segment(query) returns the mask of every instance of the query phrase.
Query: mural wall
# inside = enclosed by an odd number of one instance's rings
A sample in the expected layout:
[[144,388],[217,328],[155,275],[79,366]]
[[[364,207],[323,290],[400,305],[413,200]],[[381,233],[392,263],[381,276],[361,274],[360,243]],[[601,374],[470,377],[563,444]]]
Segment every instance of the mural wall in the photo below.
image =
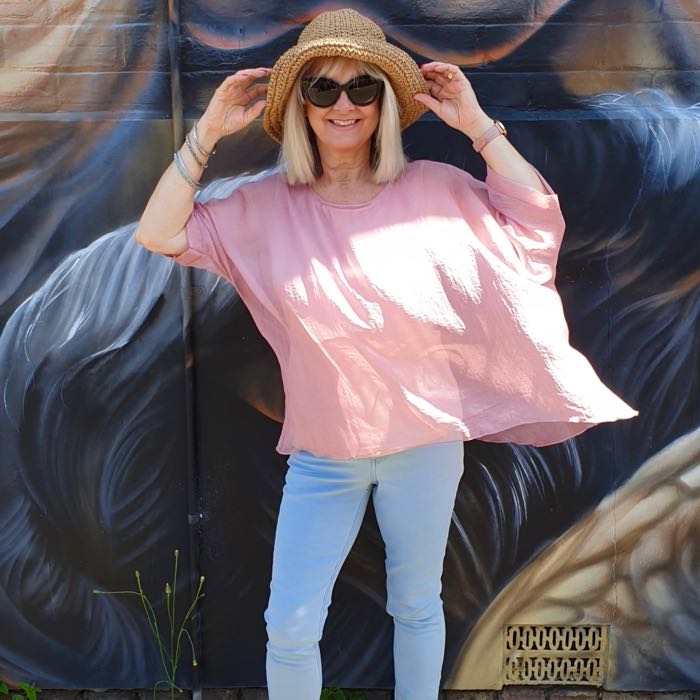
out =
[[[271,65],[316,12],[336,5],[212,0],[71,0],[10,0],[0,9],[0,217],[0,384],[0,677],[50,687],[148,687],[162,678],[158,653],[137,597],[96,596],[92,590],[132,589],[137,568],[160,616],[165,614],[165,582],[171,575],[173,549],[182,551],[177,593],[182,605],[205,574],[205,593],[191,628],[200,666],[182,665],[178,681],[189,687],[264,687],[265,633],[263,614],[267,601],[274,533],[286,463],[275,450],[284,404],[276,360],[229,283],[200,270],[186,269],[139,246],[131,238],[144,204],[187,128],[225,74],[245,66]],[[529,0],[480,2],[384,0],[352,5],[380,23],[390,39],[422,60],[445,59],[463,66],[487,112],[507,123],[512,141],[558,191],[568,225],[557,275],[574,346],[588,356],[605,383],[641,412],[637,419],[597,427],[564,444],[543,448],[473,441],[465,444],[465,471],[456,502],[443,579],[448,641],[442,682],[446,688],[493,688],[503,683],[503,628],[511,624],[609,624],[608,689],[700,689],[700,251],[697,207],[700,200],[700,10],[693,0]],[[392,687],[392,619],[385,613],[384,548],[370,503],[358,540],[340,574],[321,644],[325,685]],[[274,165],[277,151],[258,123],[222,143],[207,172],[210,184],[203,197],[220,196]],[[447,161],[484,177],[483,163],[460,135],[427,115],[404,134],[409,156]]]

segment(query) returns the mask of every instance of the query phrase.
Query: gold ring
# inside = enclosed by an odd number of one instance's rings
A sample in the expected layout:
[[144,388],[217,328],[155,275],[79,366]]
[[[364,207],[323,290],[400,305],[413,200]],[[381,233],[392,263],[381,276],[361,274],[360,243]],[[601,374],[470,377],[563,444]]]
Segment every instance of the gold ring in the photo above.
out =
[[452,80],[454,76],[452,72],[448,72],[447,74],[447,78],[448,80]]

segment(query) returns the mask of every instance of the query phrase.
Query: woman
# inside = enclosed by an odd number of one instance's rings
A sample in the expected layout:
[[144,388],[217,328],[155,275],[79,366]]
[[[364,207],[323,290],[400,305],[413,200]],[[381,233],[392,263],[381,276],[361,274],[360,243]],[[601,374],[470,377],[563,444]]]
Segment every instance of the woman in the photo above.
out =
[[[319,644],[335,580],[357,534],[370,494],[386,547],[388,611],[394,618],[395,698],[402,700],[424,700],[438,696],[445,641],[441,575],[452,509],[463,466],[463,441],[475,438],[543,445],[563,441],[598,423],[632,417],[637,413],[602,384],[587,360],[568,345],[568,332],[553,278],[564,227],[556,193],[507,140],[504,126],[484,114],[464,74],[454,65],[434,61],[419,68],[406,53],[388,43],[377,25],[350,9],[320,14],[273,67],[240,71],[223,82],[156,187],[136,231],[136,240],[153,251],[225,277],[234,285],[278,357],[285,387],[285,419],[277,450],[290,455],[275,539],[270,599],[265,614],[268,636],[266,668],[270,699],[317,700],[322,686]],[[218,140],[245,127],[265,110],[264,129],[282,145],[283,172],[244,186],[226,198],[201,205],[192,201],[198,180]],[[399,134],[428,109],[466,136],[487,161],[485,183],[454,167],[428,161],[406,163]]]

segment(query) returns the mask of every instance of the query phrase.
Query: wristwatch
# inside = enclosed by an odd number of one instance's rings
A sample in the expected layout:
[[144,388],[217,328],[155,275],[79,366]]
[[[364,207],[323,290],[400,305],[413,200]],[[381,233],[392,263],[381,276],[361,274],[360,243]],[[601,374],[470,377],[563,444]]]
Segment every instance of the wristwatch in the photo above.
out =
[[492,125],[489,128],[473,141],[473,148],[478,154],[491,140],[500,135],[507,136],[507,130],[503,123],[498,120],[494,120]]

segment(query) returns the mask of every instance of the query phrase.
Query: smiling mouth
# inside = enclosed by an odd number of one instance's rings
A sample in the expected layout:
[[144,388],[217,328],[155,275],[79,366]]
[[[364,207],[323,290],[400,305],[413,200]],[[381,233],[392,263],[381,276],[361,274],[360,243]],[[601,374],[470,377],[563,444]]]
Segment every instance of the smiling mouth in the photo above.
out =
[[328,121],[337,126],[344,127],[352,126],[353,125],[359,121],[358,119],[344,120],[336,120],[332,119]]

